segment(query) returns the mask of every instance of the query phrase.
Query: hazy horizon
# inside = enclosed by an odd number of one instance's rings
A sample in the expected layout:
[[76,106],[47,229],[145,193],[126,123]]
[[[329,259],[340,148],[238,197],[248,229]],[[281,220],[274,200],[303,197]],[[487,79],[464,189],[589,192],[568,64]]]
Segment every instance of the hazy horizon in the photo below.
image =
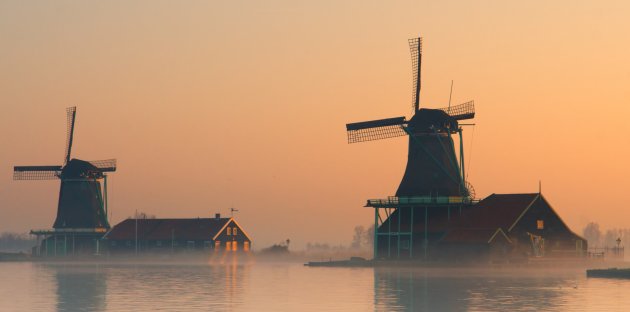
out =
[[231,206],[239,210],[234,215],[259,249],[289,238],[298,249],[311,242],[349,245],[355,225],[369,226],[373,221],[373,210],[363,207],[367,199],[394,195],[404,171],[407,158],[407,138],[402,138],[347,145],[345,123],[411,115],[411,62],[406,39],[421,35],[424,39],[422,71],[421,107],[435,108],[448,106],[450,83],[454,80],[453,105],[475,99],[477,126],[465,128],[466,171],[479,199],[494,193],[535,193],[542,180],[542,194],[576,234],[589,222],[596,221],[604,228],[628,228],[630,215],[624,196],[628,185],[630,149],[626,145],[630,124],[623,119],[630,111],[630,62],[629,3],[620,0],[602,3],[584,1],[474,2],[454,1],[418,3],[414,0],[391,3],[356,1],[268,1],[261,3],[140,1],[136,2],[47,2],[0,1],[0,146],[0,231],[20,232],[53,226],[57,205],[59,181],[12,181],[14,165],[54,165],[63,163],[66,130],[65,107],[77,106],[77,119],[72,157],[88,160],[118,158],[118,170],[108,177],[112,226],[138,211],[166,218],[229,216]]

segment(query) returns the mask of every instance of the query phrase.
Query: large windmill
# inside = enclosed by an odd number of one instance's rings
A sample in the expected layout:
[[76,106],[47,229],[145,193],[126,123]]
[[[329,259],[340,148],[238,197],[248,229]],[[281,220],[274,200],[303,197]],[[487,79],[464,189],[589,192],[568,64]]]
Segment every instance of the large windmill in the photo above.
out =
[[[435,228],[436,220],[446,220],[450,222],[452,208],[458,208],[459,214],[474,198],[474,192],[471,185],[465,179],[462,133],[459,121],[474,118],[474,101],[438,109],[420,108],[422,38],[409,39],[412,60],[413,80],[413,115],[408,121],[405,116],[347,124],[348,143],[353,143],[391,138],[405,135],[409,136],[408,160],[405,172],[395,195],[384,199],[368,200],[366,207],[375,208],[374,258],[414,258],[413,247],[423,247],[425,260],[432,235],[438,237],[443,234],[428,228]],[[458,159],[452,136],[459,133],[460,154]],[[380,211],[385,211],[385,216],[381,215]]]
[[[87,161],[71,158],[71,154],[76,114],[76,107],[71,107],[67,110],[67,136],[65,156],[63,165],[43,166],[14,166],[14,180],[54,180],[59,179],[61,183],[58,202],[57,214],[52,231],[41,231],[33,234],[52,235],[59,233],[102,233],[110,228],[107,216],[107,172],[112,172],[116,170],[116,159],[92,161]],[[104,188],[101,187],[101,181],[104,181]],[[63,250],[67,250],[66,245]]]
[[[451,107],[436,109],[420,108],[422,38],[409,39],[412,60],[413,78],[413,116],[408,120],[404,117],[399,117],[347,124],[348,143],[353,143],[376,140],[408,135],[409,141],[408,161],[405,173],[396,194],[397,197],[437,196],[460,196],[470,198],[473,194],[470,184],[466,184],[465,177],[461,136],[462,130],[458,123],[459,120],[472,119],[475,114],[473,101]],[[460,154],[459,161],[456,155],[451,134],[460,134]]]

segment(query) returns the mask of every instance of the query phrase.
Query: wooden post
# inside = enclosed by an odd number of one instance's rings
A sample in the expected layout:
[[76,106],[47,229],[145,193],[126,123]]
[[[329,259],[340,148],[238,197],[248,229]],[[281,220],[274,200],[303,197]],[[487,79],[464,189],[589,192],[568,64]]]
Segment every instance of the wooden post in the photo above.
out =
[[398,218],[397,245],[397,258],[400,259],[401,240],[401,235],[400,237],[401,231],[401,226],[402,212],[399,206],[397,209],[396,207],[396,212],[398,212]]
[[379,208],[377,207],[375,208],[374,227],[374,236],[373,249],[374,247],[373,254],[373,259],[375,260],[377,259],[378,247],[378,226]]
[[410,236],[409,241],[409,258],[412,259],[413,257],[412,251],[413,249],[413,234],[414,216],[414,207],[411,207],[411,212],[409,236]]

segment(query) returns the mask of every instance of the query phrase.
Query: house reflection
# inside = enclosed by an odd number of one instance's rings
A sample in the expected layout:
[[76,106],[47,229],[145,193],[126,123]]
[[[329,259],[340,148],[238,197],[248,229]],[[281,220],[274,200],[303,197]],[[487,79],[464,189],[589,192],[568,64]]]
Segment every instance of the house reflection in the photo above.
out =
[[374,288],[375,310],[382,311],[462,311],[466,310],[493,311],[497,310],[506,311],[519,311],[536,310],[542,307],[552,310],[561,306],[568,298],[575,282],[571,277],[547,276],[545,272],[527,271],[488,271],[481,269],[466,270],[462,269],[390,269],[376,268],[374,272]]
[[158,310],[179,311],[183,309],[190,310],[212,310],[221,311],[238,309],[245,301],[250,266],[241,264],[236,261],[225,261],[225,264],[209,265],[205,263],[171,263],[143,262],[143,263],[73,264],[41,264],[44,270],[50,272],[52,289],[56,296],[56,311],[113,311],[130,310],[149,311]]

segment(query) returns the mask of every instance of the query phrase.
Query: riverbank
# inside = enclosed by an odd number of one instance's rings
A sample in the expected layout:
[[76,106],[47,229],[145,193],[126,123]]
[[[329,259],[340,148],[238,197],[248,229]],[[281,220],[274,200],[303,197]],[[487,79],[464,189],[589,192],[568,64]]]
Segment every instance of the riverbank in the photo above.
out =
[[31,261],[32,259],[30,255],[30,254],[19,252],[20,253],[0,252],[0,262],[5,262],[26,261]]

